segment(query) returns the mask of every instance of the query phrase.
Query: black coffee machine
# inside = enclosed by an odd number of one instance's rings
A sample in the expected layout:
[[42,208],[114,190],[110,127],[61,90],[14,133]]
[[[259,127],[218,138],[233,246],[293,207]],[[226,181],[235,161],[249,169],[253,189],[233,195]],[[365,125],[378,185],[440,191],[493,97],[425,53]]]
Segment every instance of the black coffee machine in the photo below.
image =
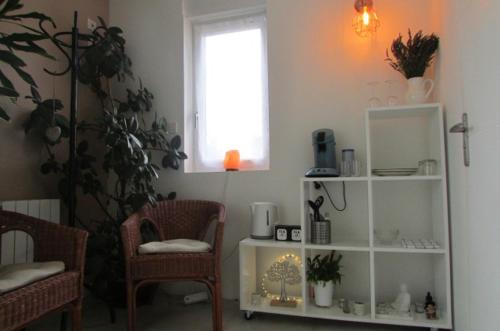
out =
[[305,177],[339,177],[339,172],[337,168],[335,145],[336,145],[334,133],[332,129],[320,129],[313,132],[312,137],[314,149],[315,166],[307,171]]

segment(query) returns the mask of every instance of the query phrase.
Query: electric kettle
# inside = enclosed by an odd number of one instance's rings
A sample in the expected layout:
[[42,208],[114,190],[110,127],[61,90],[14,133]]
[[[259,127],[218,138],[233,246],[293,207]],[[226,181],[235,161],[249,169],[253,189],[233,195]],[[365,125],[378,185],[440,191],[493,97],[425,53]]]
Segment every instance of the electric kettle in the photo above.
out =
[[256,239],[272,239],[274,234],[274,225],[278,223],[278,208],[276,204],[268,202],[256,202],[250,205],[252,221],[251,238]]

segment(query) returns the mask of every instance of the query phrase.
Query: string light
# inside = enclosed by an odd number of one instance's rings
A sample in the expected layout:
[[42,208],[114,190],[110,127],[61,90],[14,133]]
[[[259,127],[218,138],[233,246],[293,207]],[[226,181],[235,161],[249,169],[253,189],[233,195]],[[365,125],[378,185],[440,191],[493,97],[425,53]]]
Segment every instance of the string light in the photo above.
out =
[[[281,256],[279,256],[276,261],[281,263],[288,260],[288,261],[292,261],[297,265],[301,267],[302,267],[302,262],[299,256],[298,256],[294,254],[285,254]],[[261,293],[263,297],[274,299],[279,299],[280,297],[275,295],[274,297],[268,290],[267,290],[265,282],[268,277],[268,273],[264,273],[261,280]],[[287,301],[295,301],[300,302],[300,299],[296,297],[291,297],[287,299],[289,300]]]

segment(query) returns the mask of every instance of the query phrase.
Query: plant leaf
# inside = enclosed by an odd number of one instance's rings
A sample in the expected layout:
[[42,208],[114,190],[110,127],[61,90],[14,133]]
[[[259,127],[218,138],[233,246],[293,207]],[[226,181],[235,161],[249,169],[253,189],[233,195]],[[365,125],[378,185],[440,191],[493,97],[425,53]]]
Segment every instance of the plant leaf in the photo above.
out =
[[12,66],[13,67],[22,67],[26,66],[25,62],[11,52],[10,51],[0,50],[0,61],[4,62]]
[[15,90],[15,89],[11,81],[5,76],[1,70],[0,71],[0,83],[5,87],[10,89]]
[[1,87],[0,85],[0,95],[9,97],[14,98],[20,97],[19,96],[18,92],[13,89],[5,87]]
[[36,84],[36,83],[30,74],[18,67],[13,67],[20,77],[22,79],[27,83],[32,86],[38,87]]
[[10,121],[10,117],[4,109],[0,106],[0,118],[4,120],[5,121]]

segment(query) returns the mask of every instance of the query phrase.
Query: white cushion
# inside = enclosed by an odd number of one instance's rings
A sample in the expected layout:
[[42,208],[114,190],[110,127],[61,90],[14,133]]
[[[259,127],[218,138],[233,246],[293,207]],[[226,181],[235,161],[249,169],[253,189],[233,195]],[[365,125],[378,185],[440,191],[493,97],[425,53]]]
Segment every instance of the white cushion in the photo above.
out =
[[62,272],[65,270],[65,266],[63,262],[59,261],[54,261],[52,262],[35,263],[21,264],[17,264],[0,266],[0,294],[1,294],[20,288],[29,284],[49,277]]
[[156,254],[160,253],[183,252],[207,252],[211,250],[211,245],[205,242],[201,241],[186,239],[177,239],[173,240],[169,240],[160,242],[151,242],[140,245],[138,250],[139,254]]

